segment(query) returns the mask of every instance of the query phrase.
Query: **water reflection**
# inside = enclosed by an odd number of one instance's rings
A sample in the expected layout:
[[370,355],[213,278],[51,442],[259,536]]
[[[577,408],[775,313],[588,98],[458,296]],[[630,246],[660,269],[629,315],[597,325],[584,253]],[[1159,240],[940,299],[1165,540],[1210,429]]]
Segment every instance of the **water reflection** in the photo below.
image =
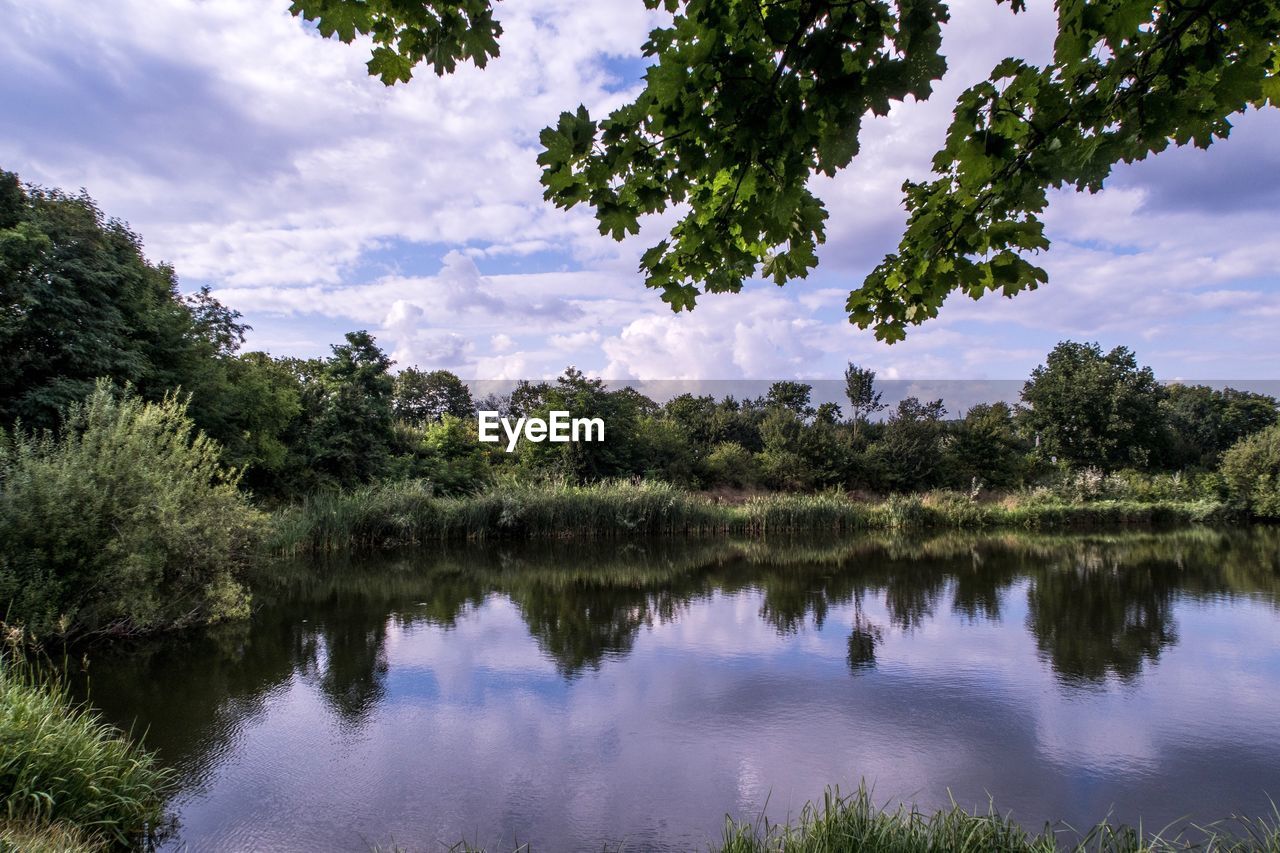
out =
[[[180,841],[200,850],[299,845],[359,849],[371,839],[429,843],[491,833],[535,839],[545,849],[588,847],[626,836],[635,847],[703,848],[726,811],[753,815],[768,799],[777,819],[828,783],[874,778],[885,796],[994,795],[1031,822],[1060,817],[1086,822],[1117,806],[1118,817],[1174,818],[1198,809],[1245,810],[1266,791],[1280,793],[1280,728],[1271,712],[1280,693],[1280,531],[1192,531],[1154,535],[877,538],[823,542],[669,542],[477,546],[274,566],[256,584],[254,621],[91,656],[92,699],[117,721],[148,728],[147,741],[183,774]],[[1176,648],[1181,656],[1166,679],[1156,669]],[[1220,802],[1206,801],[1224,767]]]

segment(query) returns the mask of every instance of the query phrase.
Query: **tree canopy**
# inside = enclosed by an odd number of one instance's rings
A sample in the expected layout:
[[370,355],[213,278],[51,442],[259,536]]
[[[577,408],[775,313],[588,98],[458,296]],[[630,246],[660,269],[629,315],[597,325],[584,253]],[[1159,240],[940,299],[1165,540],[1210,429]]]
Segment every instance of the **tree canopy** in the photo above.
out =
[[1073,467],[1094,467],[1104,470],[1147,465],[1153,449],[1162,443],[1163,421],[1160,416],[1160,405],[1166,394],[1149,367],[1139,367],[1133,352],[1125,347],[1117,347],[1105,354],[1098,345],[1063,341],[1048,354],[1045,364],[1036,368],[1022,391],[1025,424],[1037,437],[1044,452],[1060,458]]
[[[682,217],[639,263],[646,280],[674,310],[692,309],[700,293],[736,292],[758,272],[780,285],[810,273],[825,235],[826,208],[807,186],[811,176],[836,174],[857,155],[863,119],[886,114],[894,101],[927,99],[946,69],[940,29],[951,13],[943,0],[866,0],[642,0],[671,16],[642,46],[650,64],[637,99],[598,119],[581,105],[541,132],[544,195],[560,207],[593,207],[601,233],[620,239],[640,231],[640,218],[681,204]],[[890,342],[904,338],[907,327],[933,317],[950,293],[1015,295],[1047,281],[1047,273],[1029,258],[1050,246],[1040,217],[1052,188],[1098,191],[1116,163],[1141,160],[1174,144],[1204,147],[1229,134],[1231,115],[1280,103],[1280,0],[1058,0],[1058,32],[1051,61],[1042,66],[1010,56],[959,96],[950,130],[933,161],[934,178],[903,184],[908,221],[900,246],[851,291],[846,306],[850,321]],[[415,65],[427,61],[441,75],[466,59],[481,67],[498,54],[501,29],[489,0],[296,0],[290,10],[345,42],[367,33],[375,44],[368,70],[388,85],[410,80]],[[1008,0],[1011,13],[1024,12],[1025,0]]]

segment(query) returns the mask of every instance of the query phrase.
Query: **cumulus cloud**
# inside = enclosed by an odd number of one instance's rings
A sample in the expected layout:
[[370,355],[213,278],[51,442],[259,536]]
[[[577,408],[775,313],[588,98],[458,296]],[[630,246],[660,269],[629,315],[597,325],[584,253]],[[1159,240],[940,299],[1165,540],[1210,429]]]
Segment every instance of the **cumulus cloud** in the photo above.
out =
[[901,237],[903,179],[927,177],[931,155],[941,143],[956,95],[1008,54],[1047,57],[1055,30],[1051,3],[1038,3],[1018,16],[989,0],[956,0],[943,42],[951,70],[929,102],[896,104],[888,117],[866,121],[860,154],[848,171],[812,182],[831,212],[821,265],[811,278],[780,289],[753,282],[739,295],[703,298],[694,313],[672,314],[643,283],[635,268],[640,252],[661,237],[675,213],[653,218],[640,236],[618,243],[600,236],[588,210],[558,211],[541,199],[537,133],[563,110],[584,102],[598,115],[632,97],[640,82],[640,47],[660,16],[636,0],[505,0],[496,7],[505,31],[501,58],[482,71],[468,66],[442,79],[425,70],[410,84],[387,89],[364,72],[367,45],[341,46],[288,14],[286,1],[121,0],[108,6],[57,0],[34,6],[0,0],[7,26],[0,29],[0,102],[8,120],[0,146],[0,164],[45,185],[88,189],[108,213],[126,219],[144,236],[150,256],[174,263],[187,287],[206,283],[257,326],[252,345],[288,354],[322,354],[343,328],[369,328],[398,361],[494,379],[555,376],[568,361],[607,379],[837,378],[849,359],[901,379],[1021,378],[1063,337],[1131,345],[1163,376],[1220,378],[1273,377],[1280,355],[1272,328],[1280,310],[1280,247],[1272,233],[1280,198],[1280,118],[1274,110],[1239,117],[1230,138],[1205,151],[1181,148],[1118,170],[1099,195],[1056,193],[1046,217],[1054,248],[1042,258],[1051,285],[1012,300],[952,298],[937,321],[911,331],[907,341],[889,348],[845,322],[844,297]]

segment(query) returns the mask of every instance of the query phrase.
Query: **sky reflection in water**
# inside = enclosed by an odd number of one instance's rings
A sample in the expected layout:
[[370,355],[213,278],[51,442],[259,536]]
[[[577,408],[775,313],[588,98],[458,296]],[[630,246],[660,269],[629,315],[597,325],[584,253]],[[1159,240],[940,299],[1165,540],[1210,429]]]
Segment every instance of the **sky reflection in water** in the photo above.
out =
[[820,543],[663,543],[469,548],[277,568],[258,588],[255,621],[94,657],[91,667],[93,700],[115,720],[149,728],[148,742],[181,769],[185,785],[173,804],[182,826],[170,846],[191,849],[366,849],[392,840],[413,849],[436,849],[464,838],[491,845],[530,841],[540,850],[596,849],[625,840],[629,849],[706,849],[726,815],[785,819],[829,783],[873,782],[878,799],[986,806],[987,795],[1032,827],[1053,818],[1084,826],[1107,814],[1154,828],[1185,815],[1203,819],[1269,811],[1267,795],[1280,796],[1280,531],[1089,537],[944,536],[916,542],[873,538]]

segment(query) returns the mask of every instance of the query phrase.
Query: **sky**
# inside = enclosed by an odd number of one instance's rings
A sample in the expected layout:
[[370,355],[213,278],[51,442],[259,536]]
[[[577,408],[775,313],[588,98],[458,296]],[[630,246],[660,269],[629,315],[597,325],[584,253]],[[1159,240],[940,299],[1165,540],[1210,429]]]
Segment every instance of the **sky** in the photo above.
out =
[[862,152],[841,175],[811,182],[831,213],[817,272],[783,287],[755,280],[742,293],[702,297],[696,310],[674,315],[636,270],[640,253],[664,237],[671,215],[646,221],[640,235],[619,243],[599,234],[589,209],[559,210],[541,198],[537,132],[582,102],[597,116],[634,98],[646,65],[640,46],[661,17],[636,0],[500,0],[496,10],[504,29],[500,59],[440,79],[423,67],[411,83],[390,88],[367,76],[368,45],[330,41],[288,13],[288,0],[42,0],[0,0],[0,166],[40,185],[85,191],[142,236],[148,258],[173,264],[186,291],[206,285],[253,326],[246,346],[279,355],[324,356],[345,331],[368,328],[399,365],[449,369],[468,379],[543,378],[574,365],[591,375],[620,380],[833,379],[853,360],[892,380],[1023,379],[1060,339],[1127,345],[1163,379],[1280,380],[1280,110],[1236,116],[1232,135],[1207,150],[1177,149],[1115,171],[1100,194],[1054,193],[1045,218],[1053,247],[1036,260],[1049,271],[1050,284],[1012,299],[952,297],[939,316],[890,347],[848,323],[842,309],[848,293],[898,241],[905,218],[900,187],[906,178],[925,179],[959,93],[1009,54],[1044,61],[1055,30],[1051,3],[1031,0],[1023,15],[991,0],[954,1],[943,39],[950,70],[928,102],[902,104],[864,126]]

